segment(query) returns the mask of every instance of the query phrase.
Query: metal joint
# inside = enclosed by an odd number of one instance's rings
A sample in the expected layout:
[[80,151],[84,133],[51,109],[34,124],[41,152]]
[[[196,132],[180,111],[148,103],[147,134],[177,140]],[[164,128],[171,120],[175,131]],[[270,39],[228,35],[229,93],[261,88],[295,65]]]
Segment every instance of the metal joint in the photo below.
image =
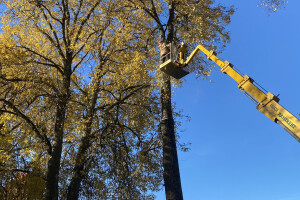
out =
[[220,72],[221,70],[221,72],[226,74],[226,72],[228,69],[228,67],[233,68],[233,65],[227,61],[225,61],[224,63],[225,65],[221,68]]
[[273,100],[276,102],[279,102],[279,98],[271,93],[269,92],[268,92],[265,99],[259,103],[260,105],[265,106],[266,105]]
[[244,75],[243,79],[244,77],[244,80],[239,83],[238,86],[239,89],[243,89],[243,85],[249,81],[252,83],[253,83],[253,79],[251,79],[248,75]]
[[212,51],[214,50],[211,50],[209,56],[208,54],[207,59],[211,60],[211,56],[216,55],[216,52]]

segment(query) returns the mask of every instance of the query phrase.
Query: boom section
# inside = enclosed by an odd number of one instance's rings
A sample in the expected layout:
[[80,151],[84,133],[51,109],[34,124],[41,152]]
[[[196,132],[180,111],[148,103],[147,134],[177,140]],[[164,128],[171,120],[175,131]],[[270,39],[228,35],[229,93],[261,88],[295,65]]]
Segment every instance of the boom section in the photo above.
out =
[[198,51],[202,51],[206,55],[208,59],[214,61],[221,68],[221,72],[228,75],[238,83],[238,88],[257,104],[257,109],[262,113],[273,121],[277,123],[285,129],[289,133],[300,143],[300,120],[297,118],[278,103],[279,99],[278,97],[269,92],[267,94],[261,90],[254,84],[254,80],[247,75],[243,76],[234,69],[232,64],[227,61],[224,62],[217,57],[214,51],[210,51],[201,45],[198,45],[196,48],[187,59],[184,63],[184,66],[187,66],[192,60]]

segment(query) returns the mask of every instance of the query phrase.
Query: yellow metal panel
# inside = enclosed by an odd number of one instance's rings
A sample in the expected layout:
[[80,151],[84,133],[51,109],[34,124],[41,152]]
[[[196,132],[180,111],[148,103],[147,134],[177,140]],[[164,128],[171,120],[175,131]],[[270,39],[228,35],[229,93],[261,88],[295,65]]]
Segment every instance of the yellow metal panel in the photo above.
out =
[[199,45],[195,48],[198,49],[199,49],[208,56],[210,54],[210,50],[209,52],[204,46],[200,45]]
[[240,88],[243,89],[246,91],[259,102],[261,102],[267,98],[266,94],[263,92],[249,81],[248,81]]
[[196,48],[190,55],[185,62],[186,65],[188,65],[191,61],[193,58],[197,53],[200,49],[198,48]]
[[275,122],[275,120],[276,122],[277,112],[279,109],[277,104],[279,104],[273,100],[271,101],[266,105],[263,105],[259,104],[256,108],[266,116],[270,119]]
[[243,81],[243,76],[242,76],[232,68],[228,68],[226,71],[226,73],[238,83],[239,83]]
[[275,100],[271,100],[267,105],[263,106],[261,105],[257,106],[257,109],[273,121],[280,121],[289,131],[289,133],[299,141],[300,139],[300,120],[297,118],[283,107],[277,102]]
[[216,55],[211,55],[213,56],[208,57],[213,61],[219,66],[222,68],[225,66],[224,62],[217,57]]

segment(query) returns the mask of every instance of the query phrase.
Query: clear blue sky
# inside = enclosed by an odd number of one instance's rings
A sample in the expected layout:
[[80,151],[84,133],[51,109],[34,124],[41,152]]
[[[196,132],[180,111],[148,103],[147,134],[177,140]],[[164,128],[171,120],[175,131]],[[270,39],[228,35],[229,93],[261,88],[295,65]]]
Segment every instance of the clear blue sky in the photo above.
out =
[[[219,72],[219,68],[215,67],[211,77],[212,83],[202,80],[196,81],[193,73],[187,76],[182,88],[175,89],[173,98],[178,108],[184,109],[184,114],[191,116],[191,121],[183,124],[183,129],[186,129],[181,138],[183,142],[192,142],[191,151],[185,153],[179,152],[179,161],[184,199],[189,200],[300,200],[300,144],[283,129],[256,110],[254,103],[238,90],[236,82],[226,75]],[[299,118],[300,108],[300,21],[300,0],[289,1],[285,8],[270,16],[263,7],[257,7],[259,0],[216,0],[227,5],[235,4],[236,12],[232,18],[232,22],[228,29],[231,33],[231,42],[219,57],[232,63],[240,70],[251,77],[266,89],[276,95],[280,94],[280,104]],[[157,193],[157,200],[165,200],[164,191]]]

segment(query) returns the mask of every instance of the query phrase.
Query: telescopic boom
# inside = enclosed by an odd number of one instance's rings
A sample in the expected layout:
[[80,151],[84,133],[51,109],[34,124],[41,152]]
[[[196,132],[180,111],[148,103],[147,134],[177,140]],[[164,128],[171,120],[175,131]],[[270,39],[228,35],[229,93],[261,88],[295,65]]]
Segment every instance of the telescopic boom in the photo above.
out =
[[198,45],[188,58],[184,62],[184,54],[186,51],[186,47],[182,46],[179,50],[179,57],[177,60],[171,59],[175,56],[170,56],[171,58],[167,60],[160,65],[160,69],[166,73],[178,79],[188,74],[186,67],[192,60],[198,51],[202,51],[206,55],[208,59],[214,61],[221,68],[221,72],[228,75],[238,83],[238,88],[257,104],[257,110],[258,110],[270,119],[281,126],[289,133],[300,143],[300,120],[279,104],[279,98],[268,91],[267,93],[264,92],[256,86],[254,80],[247,75],[242,76],[234,69],[232,64],[227,61],[224,62],[218,58],[214,52],[207,50],[203,45]]

